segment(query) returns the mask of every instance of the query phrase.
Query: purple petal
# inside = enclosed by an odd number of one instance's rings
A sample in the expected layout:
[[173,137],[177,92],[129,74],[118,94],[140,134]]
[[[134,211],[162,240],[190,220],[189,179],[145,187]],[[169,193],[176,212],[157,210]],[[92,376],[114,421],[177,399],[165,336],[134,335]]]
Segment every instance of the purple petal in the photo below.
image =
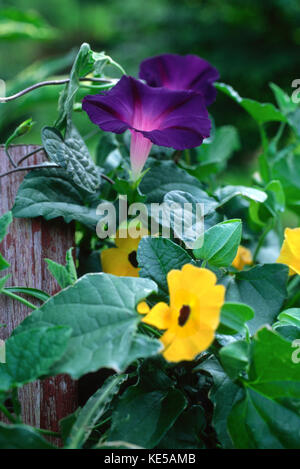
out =
[[216,94],[216,90],[212,83],[219,79],[219,74],[217,70],[205,60],[195,55],[190,55],[182,56],[174,54],[166,54],[147,59],[141,63],[140,68],[139,77],[147,82],[151,87],[166,87],[175,90],[190,90],[202,93],[205,99],[205,103],[208,107],[215,100]]
[[204,138],[208,137],[211,126],[204,100],[201,94],[189,91],[175,91],[165,88],[153,88],[131,77],[123,76],[116,86],[104,95],[96,95],[86,96],[83,101],[83,108],[88,114],[91,120],[103,130],[121,133],[128,129],[140,132],[156,144],[182,150],[200,145]]

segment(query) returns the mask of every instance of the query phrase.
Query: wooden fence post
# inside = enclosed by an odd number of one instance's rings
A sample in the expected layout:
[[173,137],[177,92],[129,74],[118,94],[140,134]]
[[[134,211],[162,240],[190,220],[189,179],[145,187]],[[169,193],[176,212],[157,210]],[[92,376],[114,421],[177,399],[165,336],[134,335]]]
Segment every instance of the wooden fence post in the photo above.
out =
[[[49,221],[39,218],[33,219],[14,219],[7,235],[0,247],[2,254],[12,266],[1,274],[12,273],[7,286],[24,286],[37,288],[43,290],[52,295],[59,291],[59,286],[48,271],[44,258],[49,258],[60,263],[65,263],[65,257],[67,249],[74,245],[74,225],[65,223],[60,219]],[[26,385],[19,392],[24,423],[48,430],[58,431],[58,421],[74,411],[77,407],[77,383],[71,380],[68,376],[62,375]],[[30,309],[19,302],[11,299],[4,295],[0,295],[0,323],[7,324],[7,328],[0,328],[0,339],[6,339],[21,321],[30,313]],[[27,172],[17,172],[0,179],[0,216],[12,208],[20,184]],[[28,153],[39,147],[36,146],[17,145],[9,148],[13,159],[17,161]],[[0,149],[0,160],[1,174],[12,169],[2,145]],[[30,157],[23,164],[33,165],[46,160],[43,151],[39,153]],[[36,303],[31,296],[30,301]]]

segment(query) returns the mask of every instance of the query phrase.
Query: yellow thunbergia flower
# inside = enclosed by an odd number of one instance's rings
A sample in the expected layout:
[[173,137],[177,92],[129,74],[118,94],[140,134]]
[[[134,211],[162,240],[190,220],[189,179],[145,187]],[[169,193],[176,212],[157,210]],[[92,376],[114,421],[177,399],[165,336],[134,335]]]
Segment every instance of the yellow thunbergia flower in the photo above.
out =
[[236,256],[232,263],[232,266],[238,270],[243,270],[243,268],[247,265],[252,265],[253,261],[252,255],[250,250],[241,245],[238,248]]
[[281,248],[280,254],[276,262],[288,265],[290,269],[290,275],[296,274],[300,275],[300,228],[291,229],[287,227],[284,234],[285,239]]
[[137,309],[141,314],[149,313],[143,318],[143,322],[161,329],[166,330],[160,339],[165,347],[162,353],[167,361],[178,362],[184,360],[192,360],[201,352],[207,349],[214,340],[214,335],[220,320],[220,311],[224,301],[225,289],[223,285],[216,285],[217,278],[214,273],[206,269],[196,267],[190,264],[185,264],[181,270],[171,270],[167,276],[170,298],[170,306],[162,302],[158,303],[150,311],[145,302],[140,303]]
[[130,237],[127,228],[123,228],[117,231],[115,240],[116,248],[109,248],[101,251],[101,263],[103,272],[109,273],[118,276],[123,276],[138,277],[139,273],[137,258],[137,251],[139,243],[142,237],[149,233],[142,227],[139,232],[139,236],[135,238]]

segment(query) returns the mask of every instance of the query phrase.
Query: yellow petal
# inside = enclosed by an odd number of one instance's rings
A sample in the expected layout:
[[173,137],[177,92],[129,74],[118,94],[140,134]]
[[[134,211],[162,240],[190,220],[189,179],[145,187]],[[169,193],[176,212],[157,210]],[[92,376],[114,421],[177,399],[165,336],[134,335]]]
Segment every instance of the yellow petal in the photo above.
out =
[[148,304],[144,301],[142,302],[140,302],[137,307],[137,310],[139,314],[143,314],[144,315],[149,313],[150,312],[150,308]]
[[112,274],[118,276],[123,276],[138,277],[139,269],[134,267],[130,262],[128,257],[128,253],[118,248],[109,248],[101,251],[101,260],[102,268],[103,272]]
[[205,350],[210,346],[214,339],[214,332],[209,329],[202,329],[197,331],[192,335],[188,336],[184,338],[176,336],[173,331],[167,331],[161,338],[162,343],[166,346],[162,353],[166,360],[173,362],[179,362],[185,360],[193,360],[200,353]]
[[127,228],[123,228],[119,230],[118,230],[116,235],[115,242],[116,246],[125,251],[129,253],[133,251],[137,251],[139,243],[142,237],[148,234],[147,230],[143,228],[141,228],[139,236],[136,238],[131,237]]
[[154,326],[158,329],[167,329],[171,324],[171,314],[169,306],[167,304],[163,302],[159,302],[154,306],[148,314],[144,317],[142,321],[150,325]]
[[282,246],[279,256],[276,262],[285,264],[289,266],[290,270],[290,275],[294,275],[296,273],[300,276],[300,228],[292,229],[287,228],[285,231],[285,239]]
[[243,270],[243,268],[247,265],[252,265],[253,261],[252,254],[250,250],[241,245],[238,248],[236,256],[232,263],[232,266],[238,270]]

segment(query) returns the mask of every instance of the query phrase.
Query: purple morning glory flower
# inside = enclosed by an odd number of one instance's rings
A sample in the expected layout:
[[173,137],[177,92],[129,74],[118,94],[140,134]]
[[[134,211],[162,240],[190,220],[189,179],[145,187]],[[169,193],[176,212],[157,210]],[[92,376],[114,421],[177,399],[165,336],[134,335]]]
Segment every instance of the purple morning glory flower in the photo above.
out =
[[202,143],[203,139],[209,136],[211,125],[202,95],[189,91],[174,91],[164,88],[152,88],[136,79],[128,76],[123,76],[115,87],[104,94],[89,95],[84,98],[82,107],[87,113],[92,122],[96,124],[103,130],[122,134],[128,128],[131,132],[131,142],[130,153],[132,172],[135,180],[139,177],[148,156],[153,143],[159,145],[181,150],[198,146]]
[[205,103],[208,107],[215,100],[216,94],[216,90],[213,83],[220,78],[217,70],[205,60],[195,55],[190,55],[182,56],[174,54],[164,54],[158,56],[146,59],[141,63],[140,68],[139,77],[147,82],[148,85],[154,87],[166,87],[175,90],[191,90],[201,92],[205,99]]

